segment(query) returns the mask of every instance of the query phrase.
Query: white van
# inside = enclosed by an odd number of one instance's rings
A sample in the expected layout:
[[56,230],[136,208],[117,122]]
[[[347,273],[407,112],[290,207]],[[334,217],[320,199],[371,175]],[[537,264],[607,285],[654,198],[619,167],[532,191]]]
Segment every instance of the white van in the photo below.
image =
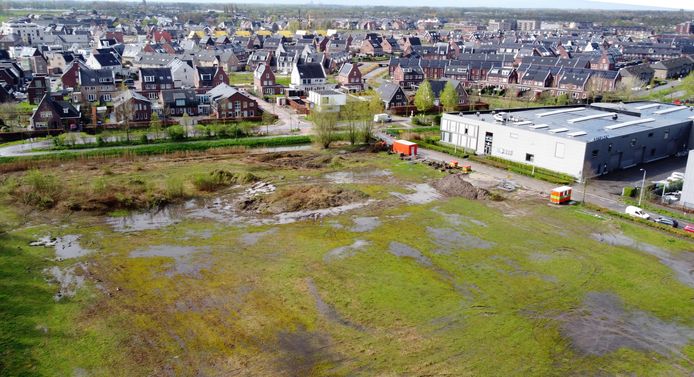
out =
[[628,215],[644,219],[649,219],[650,215],[644,212],[641,208],[634,206],[630,206],[626,207],[625,212]]
[[389,114],[383,113],[382,114],[378,114],[374,115],[373,122],[382,122],[380,123],[387,122],[391,122],[392,120],[391,116]]

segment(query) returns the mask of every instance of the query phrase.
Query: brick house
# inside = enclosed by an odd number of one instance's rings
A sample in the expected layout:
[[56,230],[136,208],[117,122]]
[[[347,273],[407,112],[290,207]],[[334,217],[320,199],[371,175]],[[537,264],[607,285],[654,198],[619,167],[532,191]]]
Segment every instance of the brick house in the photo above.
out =
[[38,104],[44,96],[45,94],[50,92],[50,87],[49,89],[50,82],[47,77],[35,76],[29,83],[26,90],[28,102],[31,104]]
[[255,92],[259,95],[278,95],[282,94],[284,87],[276,83],[276,79],[275,75],[268,64],[264,63],[259,65],[254,72],[254,88]]
[[375,89],[376,92],[380,97],[384,104],[386,110],[391,109],[397,107],[403,107],[408,105],[409,101],[403,89],[399,85],[387,82]]
[[125,119],[125,115],[128,114],[128,120],[135,122],[148,122],[151,120],[152,108],[152,102],[147,98],[132,90],[126,90],[115,97],[113,101],[113,110],[111,114],[111,122],[116,123],[122,123]]
[[395,68],[393,72],[393,81],[398,85],[403,87],[407,89],[417,85],[421,83],[424,79],[424,73],[419,65],[420,64],[415,64],[399,63]]
[[249,96],[226,84],[221,84],[206,93],[210,100],[212,115],[219,119],[244,119],[257,117],[262,113],[258,106],[257,102]]
[[46,94],[40,102],[36,110],[31,116],[30,125],[32,129],[52,129],[73,130],[78,129],[80,122],[81,114],[73,105],[66,101],[59,101]]
[[144,96],[152,100],[158,100],[160,96],[160,91],[165,90],[174,89],[174,82],[170,67],[166,68],[140,68],[138,79],[135,84],[137,90]]
[[364,80],[357,64],[349,63],[344,63],[338,73],[337,78],[338,83],[343,87],[347,89],[351,92],[358,92],[364,90]]
[[194,84],[196,88],[208,90],[222,83],[228,83],[229,79],[223,68],[218,66],[208,67],[202,67],[198,66],[196,69],[196,75],[194,75]]

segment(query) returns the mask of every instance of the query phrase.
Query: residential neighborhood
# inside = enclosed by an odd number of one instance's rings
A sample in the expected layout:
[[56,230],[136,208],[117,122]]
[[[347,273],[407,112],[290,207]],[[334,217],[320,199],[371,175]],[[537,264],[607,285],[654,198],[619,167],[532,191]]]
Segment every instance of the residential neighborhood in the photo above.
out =
[[694,377],[694,2],[631,0],[414,2],[319,0],[171,1],[0,0],[0,376],[202,376],[320,377],[325,376],[538,376],[647,376]]
[[[133,7],[125,15],[71,10],[58,14],[26,14],[3,21],[0,31],[0,98],[5,103],[27,102],[36,106],[46,92],[57,101],[68,100],[81,115],[74,123],[80,128],[108,122],[114,109],[112,98],[127,90],[133,90],[151,102],[149,106],[161,116],[209,116],[205,93],[223,84],[248,92],[254,99],[275,102],[282,96],[284,106],[305,101],[311,91],[336,90],[349,94],[359,94],[369,90],[392,93],[394,84],[402,88],[401,99],[383,98],[390,111],[404,114],[413,103],[415,93],[423,81],[431,81],[437,96],[444,81],[452,81],[458,92],[460,109],[469,108],[470,97],[482,103],[486,94],[520,101],[535,102],[561,96],[565,103],[585,103],[627,91],[636,91],[685,77],[694,69],[694,42],[689,29],[680,25],[666,32],[644,27],[618,28],[587,22],[545,22],[541,20],[491,19],[487,22],[434,19],[399,18],[327,19],[330,29],[311,28],[314,21],[307,12],[299,20],[299,28],[290,30],[288,21],[251,20],[241,11],[210,14],[228,21],[212,25],[179,18],[172,10],[162,7],[149,14],[144,7]],[[164,114],[171,104],[172,90],[186,97],[187,106],[175,106],[171,114]],[[55,114],[56,119],[38,123],[54,126],[67,123]],[[101,108],[95,118],[87,106]]]

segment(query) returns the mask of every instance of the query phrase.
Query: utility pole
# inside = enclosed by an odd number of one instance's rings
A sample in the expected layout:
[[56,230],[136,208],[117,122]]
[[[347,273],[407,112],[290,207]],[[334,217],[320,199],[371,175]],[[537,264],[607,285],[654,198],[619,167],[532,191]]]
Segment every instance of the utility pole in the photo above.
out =
[[640,171],[643,171],[643,176],[642,180],[641,189],[639,193],[639,198],[638,205],[640,208],[641,204],[643,195],[644,185],[645,187],[646,170],[644,169],[640,169]]

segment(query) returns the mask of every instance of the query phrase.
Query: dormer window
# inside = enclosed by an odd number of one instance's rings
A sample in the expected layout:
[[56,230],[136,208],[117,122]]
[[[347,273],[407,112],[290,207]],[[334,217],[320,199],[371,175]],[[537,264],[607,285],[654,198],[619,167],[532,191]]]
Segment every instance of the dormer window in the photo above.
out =
[[63,112],[64,114],[68,114],[69,110],[68,108],[63,108]]
[[202,74],[201,77],[202,80],[206,81],[211,80],[211,74]]
[[148,82],[150,83],[155,81],[154,78],[156,77],[152,76],[144,76],[144,82]]

